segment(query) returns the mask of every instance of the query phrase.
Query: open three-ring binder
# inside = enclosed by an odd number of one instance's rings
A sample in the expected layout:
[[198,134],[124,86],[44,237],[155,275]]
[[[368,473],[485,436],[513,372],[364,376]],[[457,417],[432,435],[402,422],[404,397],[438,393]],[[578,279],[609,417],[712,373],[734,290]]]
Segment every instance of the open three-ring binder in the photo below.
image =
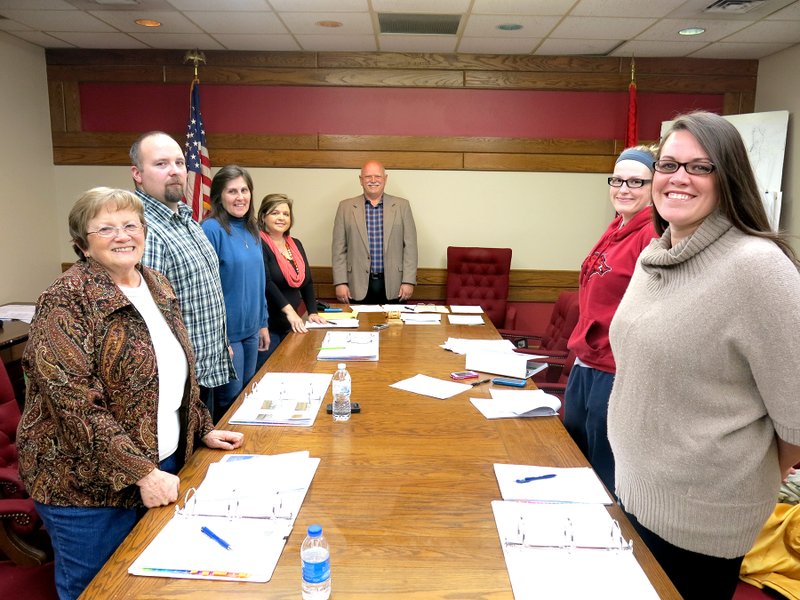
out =
[[229,454],[221,461],[210,465],[205,479],[197,489],[191,488],[175,507],[175,513],[171,519],[128,569],[129,574],[160,577],[260,582],[269,581],[276,566],[319,463],[319,458],[310,458],[307,451],[274,456]]
[[618,524],[602,504],[581,504],[537,503],[513,501],[492,501],[492,507],[514,595],[516,599],[533,598],[558,598],[562,600],[593,598],[613,598],[617,600],[657,600],[658,596],[633,554],[633,543],[623,537]]

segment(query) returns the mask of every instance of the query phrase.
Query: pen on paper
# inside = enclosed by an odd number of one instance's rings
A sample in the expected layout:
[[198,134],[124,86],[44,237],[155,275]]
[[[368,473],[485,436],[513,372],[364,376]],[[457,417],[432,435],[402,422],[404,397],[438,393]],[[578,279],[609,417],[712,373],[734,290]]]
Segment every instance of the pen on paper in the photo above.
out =
[[534,481],[541,480],[550,479],[556,477],[556,474],[546,474],[538,476],[532,476],[516,479],[516,483],[526,483]]
[[206,526],[201,527],[201,532],[227,550],[232,550],[232,547],[227,542],[217,535]]

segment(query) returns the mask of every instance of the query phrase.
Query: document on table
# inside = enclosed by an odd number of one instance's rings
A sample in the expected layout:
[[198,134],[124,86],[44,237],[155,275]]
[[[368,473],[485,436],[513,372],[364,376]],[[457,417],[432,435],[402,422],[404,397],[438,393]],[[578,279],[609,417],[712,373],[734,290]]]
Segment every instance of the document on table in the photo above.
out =
[[0,306],[0,320],[19,320],[30,324],[34,316],[36,305],[18,304],[9,304],[4,306]]
[[441,313],[445,314],[449,312],[448,308],[444,305],[424,304],[418,304],[411,306],[415,312],[420,313]]
[[303,426],[309,427],[313,425],[328,387],[332,378],[332,374],[294,373],[269,372],[253,385],[251,392],[247,393],[240,406],[229,420],[233,424]]
[[618,525],[603,506],[597,505],[532,504],[528,503],[493,501],[492,508],[515,599],[522,600],[533,598],[557,598],[561,600],[582,600],[586,598],[609,598],[629,600],[657,600],[658,596],[633,554],[631,542],[623,538]]
[[452,325],[484,325],[485,323],[481,315],[473,315],[453,314],[449,314],[448,317],[449,323]]
[[379,333],[358,331],[346,332],[330,331],[325,334],[319,353],[316,360],[329,361],[379,361]]
[[450,305],[450,310],[454,313],[458,313],[479,314],[484,312],[481,306],[475,305]]
[[613,501],[593,470],[589,467],[563,468],[495,463],[494,469],[503,500],[517,500],[538,502],[600,504],[611,505]]
[[331,320],[326,317],[327,323],[320,323],[308,321],[304,322],[307,329],[316,329],[333,328],[337,329],[350,328],[358,328],[360,324],[358,320],[353,318],[337,320]]
[[435,378],[420,374],[410,378],[391,384],[390,387],[403,390],[422,395],[434,397],[440,399],[446,399],[472,388],[470,384],[464,384],[452,381],[448,381]]
[[491,398],[470,398],[470,401],[481,414],[488,419],[529,417],[550,416],[557,415],[562,403],[555,395],[547,394],[541,390],[501,390],[490,388]]
[[494,352],[504,351],[513,352],[515,348],[514,344],[509,340],[505,339],[499,340],[473,339],[463,338],[454,338],[450,337],[440,347],[455,353],[464,355],[472,351],[496,351]]
[[319,458],[310,458],[307,451],[276,456],[246,455],[247,460],[230,460],[210,465],[205,479],[197,489],[190,489],[181,505],[176,505],[175,515],[129,567],[128,572],[133,575],[197,579],[212,579],[247,582],[267,582],[272,575],[319,463]]
[[437,313],[418,313],[402,312],[400,315],[401,320],[406,324],[440,324],[441,320],[441,314]]
[[384,306],[379,305],[351,305],[350,307],[353,312],[357,314],[360,313],[378,313],[385,312]]

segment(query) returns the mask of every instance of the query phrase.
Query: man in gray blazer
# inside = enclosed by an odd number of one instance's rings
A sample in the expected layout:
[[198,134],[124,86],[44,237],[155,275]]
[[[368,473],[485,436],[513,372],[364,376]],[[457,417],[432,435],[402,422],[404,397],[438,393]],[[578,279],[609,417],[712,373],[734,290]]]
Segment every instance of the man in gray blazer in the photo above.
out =
[[363,165],[359,178],[363,191],[363,195],[340,201],[335,219],[332,240],[332,269],[337,301],[345,303],[383,304],[387,302],[404,302],[411,297],[415,286],[418,256],[415,225],[409,201],[383,193],[388,177],[382,164],[371,160]]

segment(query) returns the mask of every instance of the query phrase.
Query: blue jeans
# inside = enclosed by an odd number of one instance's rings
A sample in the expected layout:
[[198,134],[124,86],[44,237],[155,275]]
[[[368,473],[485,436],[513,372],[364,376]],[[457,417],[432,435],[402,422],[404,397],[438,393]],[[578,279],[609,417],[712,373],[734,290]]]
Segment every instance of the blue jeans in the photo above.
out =
[[[54,553],[54,570],[56,589],[60,600],[72,600],[78,597],[133,528],[143,514],[144,510],[103,507],[56,506],[35,502],[36,509],[41,518],[50,537]],[[175,454],[161,461],[159,466],[161,470],[177,475],[177,463]]]
[[259,336],[257,331],[255,334],[242,340],[230,343],[233,353],[233,364],[238,377],[221,386],[214,389],[214,406],[213,417],[215,423],[219,421],[238,396],[244,387],[254,376],[256,369]]
[[288,331],[283,334],[274,333],[270,330],[270,345],[267,351],[258,352],[256,371],[259,371],[276,349],[283,339],[287,336],[290,331]]
[[[91,507],[57,506],[35,502],[36,509],[41,518],[50,537],[54,553],[54,570],[56,589],[60,600],[74,600],[80,595],[133,528],[145,511],[108,507]],[[174,453],[159,464],[160,469],[177,475],[176,457]]]
[[607,419],[609,399],[615,375],[594,368],[576,365],[571,369],[565,393],[563,425],[609,491],[615,493],[615,464],[607,433]]

